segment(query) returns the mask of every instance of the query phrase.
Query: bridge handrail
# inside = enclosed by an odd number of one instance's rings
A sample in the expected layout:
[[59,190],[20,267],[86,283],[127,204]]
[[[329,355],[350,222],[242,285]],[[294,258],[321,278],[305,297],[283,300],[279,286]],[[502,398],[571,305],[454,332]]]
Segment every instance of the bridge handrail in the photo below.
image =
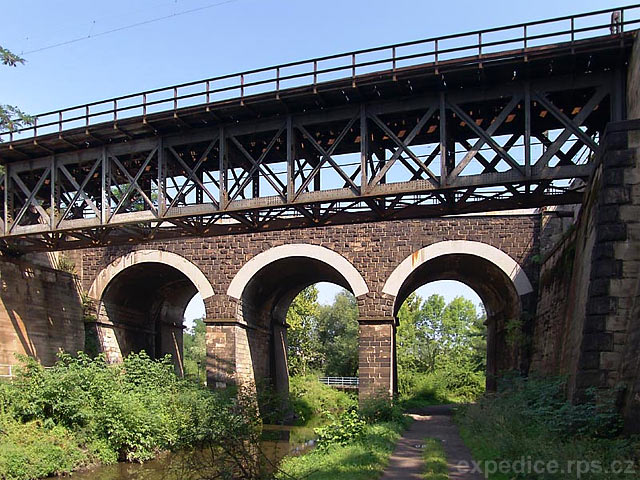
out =
[[359,386],[359,377],[319,377],[319,381],[324,384],[330,386],[356,387]]
[[[13,367],[15,367],[15,365],[7,364],[0,364],[0,378],[13,378]],[[7,373],[4,372],[9,372]]]
[[[119,114],[141,108],[141,116],[146,120],[148,108],[172,102],[174,108],[166,108],[153,113],[158,113],[178,110],[180,101],[204,97],[205,101],[187,106],[209,106],[213,104],[212,95],[239,90],[239,96],[222,98],[215,101],[237,99],[242,103],[247,96],[246,89],[273,84],[275,88],[253,93],[275,93],[278,98],[283,82],[311,77],[313,81],[295,87],[317,85],[319,76],[348,70],[351,74],[331,80],[352,78],[355,82],[358,70],[384,64],[391,64],[393,73],[409,65],[398,67],[398,63],[432,56],[436,67],[440,62],[453,60],[454,58],[441,59],[444,55],[477,49],[477,61],[483,61],[483,49],[504,45],[522,43],[520,51],[524,53],[542,45],[529,45],[534,41],[569,35],[571,43],[577,40],[575,35],[610,28],[611,20],[593,25],[576,27],[576,20],[600,16],[618,11],[620,15],[619,30],[623,34],[626,27],[640,23],[640,18],[629,19],[629,12],[640,13],[640,3],[584,13],[440,36],[307,59],[189,82],[167,87],[162,87],[51,111],[34,116],[34,124],[11,131],[0,132],[0,140],[8,136],[11,143],[14,139],[14,135],[32,131],[34,137],[38,137],[38,130],[48,129],[47,133],[55,132],[51,127],[57,126],[58,134],[62,133],[69,123],[82,121],[87,129],[92,125],[91,119],[104,116],[112,117],[97,123],[112,121],[117,124]],[[540,33],[530,34],[529,30],[533,27],[567,21],[571,22],[568,28]],[[487,42],[483,37],[495,32],[507,32],[511,30],[521,30],[517,36]],[[434,45],[425,51],[398,55],[397,49],[431,43]],[[442,48],[440,44],[446,40],[461,39],[472,36],[472,43]],[[382,58],[358,61],[357,56],[390,50],[389,54]],[[319,68],[318,63],[336,59],[350,60],[348,64]],[[312,64],[312,69],[282,75],[281,70]],[[271,72],[267,78],[246,81],[247,76]],[[179,93],[179,89],[193,87],[200,84],[201,89],[195,92]],[[173,94],[166,98],[147,100],[148,96],[162,93]],[[213,83],[235,79],[233,84],[212,88]],[[135,98],[140,98],[137,102],[127,105],[117,104]],[[64,113],[82,111],[69,118],[64,118]],[[103,110],[91,111],[92,107],[103,106]]]

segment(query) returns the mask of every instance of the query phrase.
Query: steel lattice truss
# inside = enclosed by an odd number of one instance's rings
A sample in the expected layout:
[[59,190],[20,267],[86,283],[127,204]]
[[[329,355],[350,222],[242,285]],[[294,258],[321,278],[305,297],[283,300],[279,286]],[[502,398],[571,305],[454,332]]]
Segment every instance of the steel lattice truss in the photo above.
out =
[[515,82],[497,86],[493,90],[465,89],[377,101],[190,130],[177,134],[159,134],[111,145],[9,163],[0,179],[1,197],[0,241],[23,250],[66,249],[185,236],[205,236],[335,224],[422,217],[581,202],[580,181],[588,178],[598,139],[612,115],[613,73],[603,72],[569,80],[561,78]]

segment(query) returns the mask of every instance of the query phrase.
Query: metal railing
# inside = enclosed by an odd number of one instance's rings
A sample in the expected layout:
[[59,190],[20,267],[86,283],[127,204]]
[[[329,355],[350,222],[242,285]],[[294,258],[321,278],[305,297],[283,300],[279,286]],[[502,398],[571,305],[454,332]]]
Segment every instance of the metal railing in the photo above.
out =
[[[352,79],[355,84],[357,75],[388,70],[395,72],[403,68],[431,62],[436,66],[445,62],[470,57],[481,61],[489,55],[499,53],[507,48],[524,53],[537,47],[556,43],[577,41],[602,35],[623,34],[630,26],[640,24],[640,4],[550,19],[442,36],[337,54],[250,70],[127,95],[48,112],[35,116],[33,124],[11,132],[0,133],[0,139],[13,141],[15,137],[24,138],[28,131],[36,137],[40,134],[63,132],[66,128],[89,127],[98,123],[111,122],[115,124],[121,119],[140,116],[145,122],[148,114],[174,111],[175,116],[180,108],[191,106],[207,106],[223,100],[237,99],[242,104],[249,95],[273,92],[278,99],[282,90],[298,86],[317,86],[321,81]],[[618,12],[619,21],[612,25],[612,14]]]
[[14,375],[14,370],[15,365],[7,364],[0,364],[0,379],[3,378],[7,378],[12,379]]
[[359,387],[359,377],[319,377],[319,381],[324,384],[332,387],[343,388],[351,388],[355,389]]

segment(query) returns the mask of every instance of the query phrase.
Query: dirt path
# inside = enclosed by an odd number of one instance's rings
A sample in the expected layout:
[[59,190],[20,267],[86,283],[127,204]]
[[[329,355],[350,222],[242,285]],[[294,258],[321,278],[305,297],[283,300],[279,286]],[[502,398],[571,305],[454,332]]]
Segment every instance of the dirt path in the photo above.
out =
[[446,405],[429,407],[411,415],[415,420],[410,428],[399,441],[381,480],[421,480],[424,466],[422,459],[422,445],[426,436],[442,440],[449,467],[449,478],[453,480],[480,480],[485,477],[479,473],[472,473],[472,468],[466,468],[460,465],[463,461],[468,465],[472,465],[472,458],[468,449],[463,443],[456,426],[451,419],[451,405]]

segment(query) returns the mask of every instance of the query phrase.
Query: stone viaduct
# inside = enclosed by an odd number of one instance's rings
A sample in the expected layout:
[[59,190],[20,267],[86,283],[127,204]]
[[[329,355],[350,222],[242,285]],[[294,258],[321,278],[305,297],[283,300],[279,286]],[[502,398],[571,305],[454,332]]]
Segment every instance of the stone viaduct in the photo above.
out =
[[96,326],[102,350],[114,361],[130,351],[143,349],[160,354],[171,353],[179,360],[181,352],[182,316],[187,304],[197,291],[203,297],[206,309],[209,384],[215,385],[271,379],[278,389],[288,390],[286,351],[286,313],[291,302],[302,289],[318,282],[331,282],[342,286],[357,297],[360,324],[359,371],[362,395],[378,389],[391,393],[395,387],[394,347],[397,310],[409,294],[423,284],[440,279],[460,280],[476,290],[486,306],[490,336],[489,369],[491,373],[516,366],[521,359],[511,355],[504,334],[505,322],[520,317],[522,311],[535,312],[535,295],[532,281],[538,277],[538,267],[532,258],[539,252],[538,237],[541,215],[503,215],[486,217],[466,217],[372,223],[201,239],[160,242],[129,247],[98,248],[76,256],[83,287],[98,304]]
[[[130,352],[144,350],[155,357],[170,353],[181,371],[183,318],[187,303],[198,292],[206,305],[207,382],[216,388],[235,383],[269,383],[279,391],[288,391],[285,312],[301,289],[318,282],[333,282],[354,294],[358,305],[360,395],[393,394],[396,387],[395,334],[398,308],[411,292],[429,282],[443,279],[460,280],[479,293],[488,314],[487,386],[492,389],[500,372],[514,369],[525,375],[568,375],[570,399],[578,401],[590,386],[613,392],[630,431],[640,431],[640,45],[635,32],[618,32],[578,42],[572,19],[569,43],[529,49],[525,27],[523,48],[485,57],[481,34],[475,55],[441,63],[436,42],[434,63],[396,70],[396,46],[393,50],[393,69],[376,75],[356,76],[356,53],[347,78],[326,87],[317,82],[319,60],[313,61],[313,84],[299,90],[280,90],[281,67],[277,67],[277,92],[245,97],[246,79],[240,77],[241,98],[209,105],[210,81],[206,82],[206,108],[178,108],[178,87],[172,90],[173,111],[148,117],[145,92],[142,116],[120,119],[117,99],[113,101],[113,122],[93,125],[86,105],[85,127],[65,131],[63,111],[55,112],[54,133],[14,140],[0,148],[2,202],[0,228],[0,363],[15,364],[14,353],[30,354],[46,364],[54,362],[57,349],[73,352],[91,347],[116,362]],[[407,166],[408,178],[396,180],[394,167]],[[330,168],[339,177],[326,184],[323,168]],[[342,159],[337,154],[357,155],[357,168]],[[460,175],[476,159],[480,166],[468,176]],[[434,159],[440,158],[439,170],[432,171]],[[264,195],[266,184],[277,192]]]

